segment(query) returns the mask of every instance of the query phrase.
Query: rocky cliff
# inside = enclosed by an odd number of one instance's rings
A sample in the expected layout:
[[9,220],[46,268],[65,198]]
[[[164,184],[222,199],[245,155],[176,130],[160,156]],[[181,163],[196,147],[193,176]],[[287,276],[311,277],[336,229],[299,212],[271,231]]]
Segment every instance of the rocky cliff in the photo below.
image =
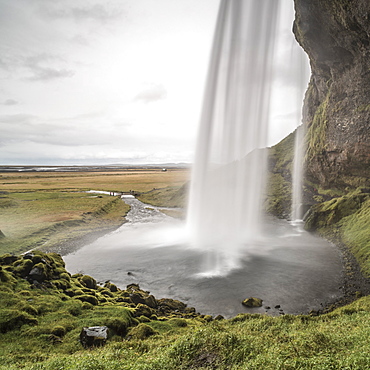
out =
[[[305,228],[320,234],[340,245],[345,245],[358,261],[365,275],[370,276],[370,36],[370,0],[294,0],[296,14],[293,30],[297,40],[309,56],[312,73],[303,108],[303,123],[306,127],[306,150],[305,163],[307,167],[304,190],[304,200],[309,209],[305,218]],[[288,191],[282,192],[271,179],[269,187],[279,194],[279,198],[269,195],[269,209],[273,213],[284,216],[290,201],[285,194],[289,195],[290,183],[291,158],[287,161],[287,165],[281,166],[281,152],[286,159],[292,150],[287,138],[271,150],[272,178],[278,177],[280,188],[282,183]]]
[[311,78],[304,102],[303,121],[307,128],[307,149],[306,158],[308,179],[324,188],[355,188],[359,186],[368,186],[370,177],[370,4],[369,0],[294,0],[296,15],[293,30],[297,40],[309,56],[312,72]]

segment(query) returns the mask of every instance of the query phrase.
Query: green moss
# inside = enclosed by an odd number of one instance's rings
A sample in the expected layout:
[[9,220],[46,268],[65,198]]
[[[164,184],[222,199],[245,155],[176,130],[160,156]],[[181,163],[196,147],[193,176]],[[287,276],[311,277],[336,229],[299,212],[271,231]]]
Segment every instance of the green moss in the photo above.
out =
[[0,266],[0,282],[5,283],[11,284],[15,284],[16,283],[16,279],[12,276],[12,274],[4,269]]
[[95,279],[88,275],[84,275],[80,277],[79,280],[84,286],[90,289],[97,289],[97,283]]
[[68,300],[64,306],[64,310],[74,316],[79,316],[80,314],[81,316],[83,303],[79,300]]
[[294,151],[295,139],[296,131],[289,135],[276,145],[269,149],[269,165],[270,171],[267,180],[267,195],[265,203],[265,208],[267,212],[278,217],[289,217],[291,209],[291,188],[292,170]]
[[136,307],[135,312],[135,316],[137,317],[141,316],[145,316],[149,318],[154,313],[152,309],[148,306],[144,304],[139,303]]
[[318,204],[314,205],[311,209],[306,220],[305,228],[308,230],[316,230],[324,228],[333,225],[337,223],[344,218],[354,213],[362,207],[362,203],[367,199],[367,195],[353,195],[351,196],[345,196],[337,198],[334,198],[328,201]]
[[269,176],[267,186],[267,197],[265,205],[265,208],[268,213],[280,217],[286,216],[290,214],[291,202],[291,184],[279,173],[274,173]]
[[105,325],[116,334],[123,337],[127,334],[127,331],[131,324],[131,320],[129,320],[125,317],[110,317],[106,322],[105,320]]
[[5,254],[0,256],[0,265],[10,265],[17,261],[18,257],[8,253]]
[[180,318],[173,318],[168,321],[168,323],[171,325],[177,327],[187,327],[188,325],[188,324],[187,320]]
[[359,263],[365,276],[370,276],[370,196],[367,194],[362,194],[355,190],[351,195],[334,198],[329,201],[314,205],[310,210],[305,224],[305,228],[310,231],[316,230],[322,235],[336,242],[340,241],[346,244],[350,249]]
[[142,323],[141,323],[136,327],[132,328],[129,333],[129,337],[132,339],[137,340],[143,340],[158,333],[157,331],[156,331],[150,326],[146,324]]
[[262,305],[262,299],[254,297],[250,297],[242,301],[242,304],[247,307],[261,307]]
[[26,277],[29,273],[31,270],[33,266],[33,261],[29,259],[23,259],[21,260],[17,260],[14,264],[14,270],[15,274],[20,276],[22,277]]
[[108,283],[105,283],[104,288],[106,288],[110,290],[112,292],[118,292],[119,290],[116,285],[110,282],[106,282]]
[[20,327],[26,324],[33,325],[37,325],[38,321],[35,317],[31,315],[26,312],[15,309],[0,309],[0,332],[3,333]]
[[54,327],[53,327],[51,331],[51,334],[56,336],[58,337],[62,337],[66,334],[66,330],[65,327],[59,325]]
[[106,288],[99,287],[98,290],[101,295],[104,295],[108,297],[114,297],[114,295],[111,290],[110,290]]
[[143,316],[137,317],[137,320],[142,323],[146,323],[151,321],[151,319],[147,317],[142,315]]
[[307,146],[306,159],[310,160],[319,154],[325,149],[327,124],[327,109],[330,98],[330,91],[324,101],[320,105],[316,111],[312,121],[308,128],[306,135],[306,144]]
[[350,247],[357,260],[359,261],[365,275],[370,276],[370,199],[367,199],[356,212],[341,220],[340,223],[340,228],[343,241]]
[[86,302],[92,305],[98,305],[98,303],[99,303],[97,298],[91,295],[89,295],[83,294],[85,295],[81,295],[74,297],[77,299],[83,302]]

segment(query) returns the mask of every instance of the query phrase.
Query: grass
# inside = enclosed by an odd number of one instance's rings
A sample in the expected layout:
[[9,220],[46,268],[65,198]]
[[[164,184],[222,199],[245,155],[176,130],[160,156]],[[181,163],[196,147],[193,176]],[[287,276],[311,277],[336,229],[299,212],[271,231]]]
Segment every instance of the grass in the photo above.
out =
[[[301,316],[285,315],[278,317],[256,314],[241,314],[229,320],[214,320],[208,317],[180,312],[178,302],[172,302],[174,309],[163,317],[152,307],[153,297],[135,287],[121,291],[112,284],[98,285],[93,278],[85,275],[70,275],[64,268],[64,264],[59,255],[35,252],[31,259],[7,255],[0,258],[0,370],[26,369],[31,370],[122,370],[225,369],[229,370],[244,369],[308,369],[312,370],[339,369],[370,369],[370,297],[363,297],[352,303],[322,316]],[[126,174],[104,174],[62,175],[61,180],[55,174],[23,175],[6,180],[0,200],[1,214],[1,229],[7,237],[0,239],[1,246],[9,245],[11,238],[19,242],[25,239],[24,249],[35,238],[43,243],[56,242],[82,225],[114,224],[115,219],[122,221],[123,210],[121,201],[109,196],[94,197],[81,191],[91,188],[110,191],[126,189],[141,193],[142,200],[161,206],[179,206],[185,193],[182,186],[187,180],[187,172],[177,172],[167,177],[167,173],[145,173],[153,177],[135,185],[145,174],[141,172]],[[321,207],[329,227],[339,229],[348,244],[358,248],[358,258],[368,258],[370,225],[369,200],[364,194],[358,204],[358,193],[326,202]],[[79,343],[79,333],[84,326],[106,325],[112,331],[105,347],[86,349]],[[45,280],[32,285],[27,278],[34,267],[42,271]],[[72,186],[68,191],[60,187],[60,180]],[[131,179],[126,188],[119,186],[123,179]],[[131,298],[135,295],[142,298],[136,305]],[[10,187],[12,182],[18,181],[17,190]]]
[[[147,170],[133,169],[128,170],[105,172],[78,172],[8,173],[0,175],[0,230],[6,236],[0,238],[0,254],[9,252],[20,253],[35,248],[42,248],[46,250],[53,250],[61,245],[71,243],[75,240],[91,233],[106,232],[121,225],[129,209],[127,205],[118,198],[105,195],[87,194],[86,190],[96,190],[139,193],[155,194],[155,201],[157,205],[174,206],[170,201],[168,195],[174,196],[188,179],[189,171],[172,169],[165,172],[158,170]],[[148,195],[146,200],[150,202]]]
[[306,228],[309,230],[316,230],[323,236],[336,242],[341,242],[345,244],[353,254],[360,265],[364,275],[370,278],[370,194],[361,192],[361,188],[340,197],[335,197],[325,202],[319,203],[313,206],[306,221]]
[[56,172],[8,173],[0,175],[0,190],[5,191],[17,192],[33,190],[61,190],[65,191],[84,190],[101,190],[106,191],[129,192],[130,190],[138,192],[145,192],[157,188],[163,188],[169,186],[181,186],[189,179],[189,170],[183,169],[171,169],[165,172],[155,169],[151,170],[137,169],[132,170],[89,172]]
[[[137,286],[123,291],[108,283],[104,287],[97,285],[94,279],[85,275],[70,276],[65,270],[63,261],[58,255],[36,252],[28,258],[6,256],[0,257],[0,369],[58,370],[95,369],[167,370],[178,369],[302,369],[365,369],[370,367],[370,355],[368,351],[370,343],[370,297],[364,297],[351,304],[321,316],[300,316],[287,315],[276,317],[259,314],[240,314],[229,320],[213,320],[200,315],[182,319],[179,311],[173,311],[169,315],[160,317],[152,314],[153,310],[144,304],[133,304],[129,297],[132,292],[147,298],[149,293],[141,291]],[[79,343],[79,334],[83,326],[107,325],[111,332],[105,347],[86,349]],[[46,278],[38,288],[22,278],[27,267],[25,261],[35,266],[41,263],[48,267]],[[92,305],[79,299],[82,289],[85,294],[96,298],[98,304]],[[118,297],[126,297],[126,303],[118,301]],[[66,286],[59,285],[60,280],[66,280]]]
[[81,192],[41,191],[36,190],[24,193],[16,192],[8,193],[3,201],[10,202],[12,206],[1,207],[0,220],[0,227],[5,237],[0,239],[0,253],[12,252],[19,253],[37,247],[50,248],[62,242],[84,234],[93,230],[105,229],[122,224],[124,215],[128,212],[129,208],[126,204],[116,197],[102,196],[95,196]]
[[347,217],[343,218],[340,222],[340,230],[342,238],[345,244],[348,245],[355,257],[360,263],[363,272],[366,276],[370,276],[370,196],[362,203],[360,208],[355,212]]

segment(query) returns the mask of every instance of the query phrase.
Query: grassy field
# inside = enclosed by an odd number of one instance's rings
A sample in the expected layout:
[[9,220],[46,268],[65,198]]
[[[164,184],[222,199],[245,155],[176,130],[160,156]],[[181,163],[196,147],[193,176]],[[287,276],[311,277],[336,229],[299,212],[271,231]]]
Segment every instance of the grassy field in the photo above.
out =
[[78,190],[88,190],[92,189],[106,191],[129,192],[130,190],[140,192],[145,192],[157,188],[163,188],[169,186],[182,186],[189,178],[189,170],[183,169],[171,169],[165,172],[157,169],[133,169],[129,170],[89,172],[21,172],[0,174],[0,191],[13,191],[55,190],[73,191]]
[[[261,314],[240,314],[229,320],[219,319],[174,309],[166,315],[161,314],[161,300],[156,300],[155,306],[151,304],[133,303],[133,296],[148,297],[149,293],[139,290],[121,290],[111,284],[99,285],[90,276],[78,274],[71,276],[64,268],[63,262],[59,255],[35,252],[32,256],[16,257],[0,256],[0,369],[57,370],[124,370],[222,369],[226,370],[249,369],[283,370],[304,369],[316,370],[351,369],[363,370],[370,368],[370,297],[364,297],[351,304],[321,316],[302,316],[284,315],[276,318]],[[104,347],[84,348],[79,341],[79,335],[83,326],[108,326],[111,333]],[[39,283],[31,285],[24,277],[35,268],[42,269],[44,276]]]
[[46,250],[55,250],[56,246],[66,245],[76,239],[89,234],[104,233],[117,227],[123,223],[129,207],[117,197],[86,193],[87,190],[96,190],[112,192],[131,192],[142,195],[149,204],[154,197],[156,205],[169,206],[168,199],[162,193],[174,195],[188,180],[189,174],[188,170],[178,170],[174,169],[164,172],[157,169],[150,170],[132,169],[132,170],[89,172],[23,172],[0,174],[0,230],[6,236],[0,238],[0,254],[10,252],[19,253],[35,248],[40,248]]
[[[365,297],[325,315],[315,316],[301,316],[285,315],[278,317],[256,314],[241,314],[229,320],[216,320],[209,316],[198,315],[189,311],[180,312],[176,307],[163,317],[160,300],[156,300],[156,310],[147,305],[156,298],[147,299],[150,292],[121,290],[109,283],[102,286],[86,275],[71,275],[64,268],[64,264],[59,255],[35,252],[30,256],[0,256],[0,369],[55,370],[124,370],[223,369],[227,370],[248,369],[286,370],[301,369],[320,370],[331,369],[370,369],[370,297]],[[110,172],[51,173],[25,173],[3,174],[0,178],[0,228],[6,237],[0,237],[0,255],[6,252],[23,252],[32,248],[54,249],[58,246],[98,231],[104,232],[121,224],[128,209],[119,197],[86,193],[89,189],[125,192],[132,191],[145,202],[160,206],[178,207],[184,204],[189,173],[186,169],[163,172],[159,170],[129,170]],[[343,228],[346,237],[356,236],[367,243],[368,207],[357,205],[345,220],[350,218]],[[104,347],[85,349],[79,341],[79,334],[83,326],[106,325],[112,333]],[[331,203],[321,211],[333,213],[334,217],[343,207],[332,207]],[[35,268],[42,277],[36,284],[30,277]],[[144,303],[133,302],[138,294]],[[345,198],[335,204],[352,201]]]

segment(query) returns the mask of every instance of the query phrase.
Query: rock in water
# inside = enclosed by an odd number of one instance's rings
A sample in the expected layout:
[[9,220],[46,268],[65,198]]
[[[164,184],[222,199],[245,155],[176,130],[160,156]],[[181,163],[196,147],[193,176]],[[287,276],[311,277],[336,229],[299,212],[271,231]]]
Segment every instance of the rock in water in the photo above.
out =
[[84,348],[97,347],[102,346],[105,344],[108,337],[108,327],[104,326],[96,326],[92,327],[84,327],[81,332],[80,335],[80,341]]
[[245,306],[249,308],[261,307],[262,305],[263,300],[259,298],[251,297],[246,299],[241,303]]

